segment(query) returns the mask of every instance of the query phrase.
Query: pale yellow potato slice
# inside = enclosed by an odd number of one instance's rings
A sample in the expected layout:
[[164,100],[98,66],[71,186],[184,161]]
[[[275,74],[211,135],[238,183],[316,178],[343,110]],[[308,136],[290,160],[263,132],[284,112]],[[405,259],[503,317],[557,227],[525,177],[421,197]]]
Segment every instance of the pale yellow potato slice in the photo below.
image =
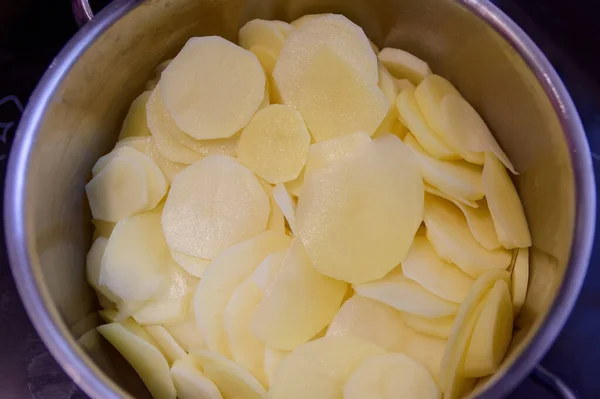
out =
[[354,370],[364,359],[370,356],[379,355],[384,353],[383,349],[372,343],[349,335],[350,336],[331,336],[318,339],[307,343],[295,349],[281,362],[275,375],[269,394],[271,399],[330,399],[334,398],[339,399],[343,398],[343,385]]
[[232,158],[224,155],[211,155],[189,167],[175,176],[162,215],[162,222],[164,234],[171,250],[204,259],[211,259],[226,248],[251,237],[265,230],[270,212],[269,198],[252,172]]
[[103,237],[98,237],[93,243],[86,257],[86,275],[88,283],[98,292],[105,296],[110,301],[114,303],[120,302],[121,298],[113,293],[109,288],[100,284],[100,277],[102,261],[108,243],[108,239]]
[[170,365],[174,363],[177,359],[185,357],[187,354],[178,344],[168,331],[162,325],[152,325],[144,327],[146,331],[154,340],[165,357],[165,358]]
[[349,377],[344,386],[344,399],[391,399],[400,398],[423,399],[441,399],[441,394],[433,377],[425,367],[414,360],[403,354],[384,354],[365,358]]
[[266,80],[263,70],[255,55],[220,37],[213,36],[191,38],[164,71],[158,85],[164,105],[175,121],[178,127],[194,139],[214,139],[230,137],[246,125],[263,100]]
[[95,240],[100,237],[109,238],[115,226],[115,223],[103,221],[102,220],[92,219],[91,222],[94,227],[94,231],[92,239]]
[[166,266],[170,257],[170,253],[162,233],[160,217],[160,212],[152,211],[135,216],[117,223],[107,245],[102,261],[99,279],[99,284],[107,287],[117,296],[126,300],[142,301],[150,299],[160,290],[162,282],[167,278],[169,270]]
[[435,158],[427,154],[417,141],[412,134],[407,134],[404,140],[404,142],[412,151],[418,161],[424,180],[441,191],[453,198],[468,201],[476,201],[482,199],[484,195],[482,183],[482,167],[470,164],[462,160],[456,161],[443,161]]
[[426,62],[411,54],[403,50],[392,48],[383,48],[378,54],[378,58],[393,76],[399,79],[407,79],[412,83],[416,85],[420,83],[425,77],[431,74],[431,70]]
[[332,164],[337,160],[342,159],[356,151],[362,146],[371,142],[370,138],[366,133],[360,132],[355,132],[334,139],[328,140],[313,144],[309,147],[308,157],[304,171],[305,176],[312,172],[326,168]]
[[246,370],[235,362],[218,353],[206,350],[202,350],[194,353],[194,356],[202,366],[207,377],[214,382],[219,389],[224,399],[267,399],[267,392],[263,385]]
[[454,204],[438,197],[427,194],[425,198],[425,207],[423,219],[427,228],[427,238],[440,258],[453,263],[470,276],[476,278],[490,269],[506,270],[510,264],[512,257],[512,253],[504,249],[488,250],[481,246],[474,238],[462,213]]
[[442,118],[446,125],[454,140],[469,151],[477,153],[480,158],[482,152],[492,152],[513,174],[517,174],[514,167],[493,136],[491,132],[483,120],[477,112],[463,97],[458,94],[446,94],[441,102],[441,106]]
[[282,232],[269,230],[229,248],[221,252],[210,264],[205,271],[194,296],[194,309],[197,322],[209,349],[230,357],[230,353],[223,321],[223,315],[228,302],[236,287],[252,274],[261,262],[270,254],[289,247],[292,239]]
[[383,278],[373,282],[355,285],[353,287],[358,294],[386,304],[398,310],[425,317],[436,318],[454,315],[458,310],[458,305],[454,303],[447,301],[425,290],[422,286],[398,272],[394,271]]
[[404,325],[400,312],[393,308],[383,303],[358,295],[354,295],[343,304],[329,325],[326,336],[345,336],[350,335],[373,343],[387,351],[394,352],[402,351],[405,347],[407,342],[410,338],[410,333]]
[[291,22],[292,27],[297,28],[301,27],[303,25],[308,22],[320,17],[327,16],[331,16],[335,14],[328,13],[324,13],[322,14],[310,14],[304,15]]
[[277,203],[274,197],[274,188],[272,185],[261,179],[259,181],[263,187],[269,198],[270,209],[271,209],[269,217],[267,224],[267,230],[278,230],[285,233],[285,217]]
[[407,327],[411,332],[404,344],[404,346],[400,352],[405,354],[427,368],[432,375],[436,376],[439,374],[442,361],[445,351],[447,343],[446,339],[441,339],[428,335],[414,332]]
[[480,200],[477,207],[473,207],[466,205],[459,201],[449,198],[447,198],[451,201],[462,211],[467,221],[467,223],[475,240],[485,248],[489,250],[494,250],[501,247],[491,215],[486,200]]
[[446,339],[449,337],[455,317],[453,316],[448,316],[440,318],[427,318],[404,312],[402,314],[402,319],[407,326],[417,332],[442,339]]
[[259,176],[270,183],[277,184],[296,179],[306,162],[311,138],[307,128],[299,112],[292,108],[284,105],[274,104],[258,111],[243,130],[237,148],[239,160]]
[[525,302],[525,298],[527,295],[527,288],[529,284],[529,248],[519,248],[519,249],[513,270],[510,277],[510,295],[512,299],[514,317],[516,318]]
[[113,309],[103,309],[99,311],[98,312],[99,316],[107,323],[110,323],[117,322],[119,318],[119,314],[117,310]]
[[205,349],[206,345],[202,333],[197,325],[195,316],[193,306],[189,306],[187,315],[185,319],[179,323],[163,325],[179,345],[183,349],[187,352],[191,352],[196,350]]
[[440,259],[434,249],[425,237],[415,237],[412,245],[406,257],[402,263],[402,272],[405,276],[414,281],[430,292],[448,301],[460,304],[467,295],[475,280],[457,267]]
[[315,268],[321,273],[334,278],[356,284],[372,281],[384,276],[404,259],[422,219],[423,183],[417,164],[409,151],[396,136],[387,135],[362,146],[359,151],[334,163],[328,167],[306,175],[296,214],[297,226],[297,235],[302,241]]
[[442,362],[440,372],[438,376],[438,381],[444,395],[444,399],[452,399],[460,397],[469,386],[474,382],[467,378],[460,376],[461,368],[464,357],[468,347],[469,340],[477,319],[483,307],[482,301],[498,280],[509,281],[510,277],[509,273],[503,270],[490,270],[478,278],[471,289],[470,293],[460,306],[459,311],[457,315],[450,334]]
[[383,65],[384,64],[379,63],[379,80],[378,85],[389,102],[389,108],[385,118],[372,136],[377,137],[387,133],[391,133],[395,124],[398,120],[398,111],[396,105],[396,99],[399,92],[395,80]]
[[474,201],[469,201],[464,199],[454,198],[446,193],[441,191],[429,184],[429,183],[425,182],[424,184],[425,192],[429,193],[436,196],[446,199],[454,203],[458,203],[457,202],[470,207],[475,208],[479,207],[478,203]]
[[147,125],[146,119],[146,104],[151,93],[150,91],[145,91],[136,98],[132,103],[122,125],[118,140],[121,140],[127,137],[150,136],[150,132]]
[[204,271],[208,266],[210,264],[210,260],[192,256],[179,252],[173,251],[172,250],[171,255],[174,261],[186,271],[193,276],[198,278],[202,277]]
[[255,19],[246,23],[239,31],[239,45],[244,48],[249,50],[256,45],[260,45],[264,46],[278,56],[286,38],[279,28],[277,22],[259,19]]
[[498,237],[500,244],[507,249],[530,247],[532,244],[531,237],[521,201],[513,183],[500,160],[492,153],[486,152],[482,178],[482,184],[483,188]]
[[[398,91],[398,93],[400,93],[406,89],[410,88],[415,89],[415,85],[411,83],[408,79],[395,79],[395,83]],[[429,76],[434,76],[432,75],[431,75]]]
[[117,321],[123,321],[129,318],[131,318],[131,320],[137,327],[138,325],[131,317],[134,313],[138,311],[147,301],[143,300],[125,300],[117,303],[116,306],[119,314]]
[[264,371],[267,378],[268,384],[266,385],[270,386],[274,379],[275,374],[281,362],[291,352],[272,348],[266,347],[264,357]]
[[296,232],[296,210],[297,206],[296,202],[288,192],[285,186],[280,183],[275,186],[273,190],[273,197],[275,201],[277,206],[283,214],[292,232]]
[[282,264],[288,251],[288,248],[269,254],[258,266],[249,278],[252,281],[264,292],[270,287],[274,279],[281,269]]
[[165,358],[157,348],[148,342],[134,334],[118,323],[113,323],[97,327],[98,332],[114,346],[125,358],[135,370],[155,399],[176,399],[176,393],[170,373],[169,366]]
[[464,359],[461,376],[476,378],[492,374],[498,370],[509,346],[512,338],[513,322],[513,309],[508,283],[503,280],[498,280],[489,292],[486,298],[481,312],[475,324]]
[[[289,193],[298,198],[300,194],[304,181],[305,169],[303,169],[297,179],[287,182],[284,184]],[[309,152],[310,154],[310,149]]]
[[284,21],[276,20],[272,20],[274,21],[270,21],[275,25],[285,38],[294,30],[294,27],[289,23]]
[[322,329],[330,323],[340,306],[348,285],[343,282],[332,279],[319,273],[313,268],[310,260],[301,242],[296,239],[292,244],[284,259],[280,270],[272,284],[267,290],[253,318],[251,328],[252,333],[268,346],[276,349],[291,350],[309,340]]
[[171,368],[171,374],[177,395],[178,399],[222,399],[223,397],[215,384],[203,373],[194,365],[194,362],[187,359],[178,359],[173,364]]
[[436,159],[443,160],[457,160],[461,157],[449,147],[444,142],[428,125],[419,108],[414,96],[415,88],[407,88],[400,93],[395,100],[395,104],[402,121],[411,132],[427,154]]
[[277,61],[278,54],[276,54],[269,48],[260,44],[256,44],[258,45],[253,45],[248,49],[256,56],[264,70],[268,75],[270,78],[276,65]]

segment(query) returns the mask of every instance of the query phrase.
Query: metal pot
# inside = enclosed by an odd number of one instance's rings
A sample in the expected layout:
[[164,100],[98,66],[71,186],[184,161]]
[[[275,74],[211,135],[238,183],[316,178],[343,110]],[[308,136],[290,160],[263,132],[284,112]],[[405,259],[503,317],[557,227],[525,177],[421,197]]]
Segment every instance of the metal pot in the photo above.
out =
[[333,12],[343,13],[359,24],[377,45],[403,48],[428,61],[433,70],[450,79],[482,114],[520,173],[515,180],[522,197],[533,236],[530,287],[511,349],[499,372],[477,388],[482,396],[493,398],[505,396],[531,371],[555,339],[573,306],[584,278],[592,246],[595,215],[595,188],[589,148],[577,113],[564,85],[539,49],[511,20],[486,0],[287,0],[150,0],[144,1],[116,0],[80,30],[53,62],[33,94],[22,118],[11,154],[5,194],[5,228],[12,270],[30,318],[53,355],[79,386],[95,399],[145,395],[136,381],[117,371],[125,361],[100,342],[92,359],[76,344],[70,329],[97,306],[85,278],[85,256],[90,244],[90,217],[84,197],[84,186],[96,159],[111,149],[128,106],[140,91],[157,63],[176,54],[190,36],[219,35],[235,41],[239,27],[252,18],[292,20],[306,13]]

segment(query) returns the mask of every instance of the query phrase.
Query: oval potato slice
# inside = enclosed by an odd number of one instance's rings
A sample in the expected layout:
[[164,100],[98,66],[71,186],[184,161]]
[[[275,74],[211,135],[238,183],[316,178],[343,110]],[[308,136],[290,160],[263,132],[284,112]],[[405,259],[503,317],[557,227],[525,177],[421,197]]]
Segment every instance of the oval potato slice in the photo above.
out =
[[100,277],[102,261],[108,243],[108,239],[104,237],[98,237],[93,243],[86,257],[86,275],[88,283],[98,292],[105,296],[111,302],[116,303],[120,301],[121,299],[105,286],[100,285]]
[[154,340],[170,365],[174,363],[176,360],[187,356],[186,352],[182,349],[167,330],[162,325],[152,325],[144,327],[146,331]]
[[370,138],[366,133],[360,132],[356,132],[333,139],[324,141],[310,145],[308,156],[304,172],[305,175],[315,171],[323,169],[334,163],[335,161],[343,158],[351,154],[364,145],[371,142]]
[[186,271],[193,276],[198,278],[202,277],[204,271],[208,266],[210,264],[210,260],[200,258],[192,256],[179,252],[171,251],[171,255],[174,261]]
[[277,206],[283,214],[289,225],[292,232],[296,232],[296,211],[297,205],[295,201],[288,192],[285,186],[280,183],[275,186],[273,190],[273,197],[275,201]]
[[477,202],[473,201],[469,201],[464,199],[460,199],[454,198],[446,193],[441,191],[429,184],[429,183],[425,182],[424,184],[425,192],[448,200],[456,204],[457,202],[472,208],[476,208],[479,206]]
[[427,318],[404,312],[402,312],[402,319],[408,327],[422,334],[428,335],[442,339],[446,339],[449,337],[455,317],[454,316],[450,316],[439,318]]
[[379,61],[383,63],[386,68],[395,78],[402,79],[407,79],[412,83],[416,85],[420,83],[425,77],[431,74],[431,70],[426,62],[413,55],[412,54],[400,49],[390,48],[383,48],[378,54]]
[[513,311],[515,319],[519,313],[527,295],[529,280],[529,248],[520,248],[518,251],[516,261],[511,276],[510,290],[513,303]]
[[480,200],[477,207],[468,206],[461,202],[451,198],[446,198],[451,201],[461,210],[465,217],[470,230],[475,240],[485,248],[489,250],[494,250],[501,247],[490,212],[485,199]]
[[150,132],[147,125],[146,110],[146,104],[152,91],[145,91],[136,98],[132,103],[122,125],[118,140],[121,140],[127,137],[139,137],[150,136]]
[[194,362],[188,359],[178,359],[173,364],[171,368],[171,375],[179,399],[221,399],[223,398],[217,386],[203,373],[195,367]]
[[[258,44],[250,47],[249,50],[256,56],[264,70],[269,78],[271,78],[274,69],[276,65],[277,61],[278,54],[276,55],[272,50],[267,47],[263,45]],[[273,84],[270,81],[269,84]]]
[[276,371],[281,362],[290,352],[272,348],[266,347],[264,357],[264,371],[268,381],[269,386],[272,384]]
[[239,45],[244,48],[249,50],[254,46],[259,45],[264,46],[274,53],[275,56],[278,56],[285,41],[285,37],[279,28],[276,22],[280,21],[271,21],[259,19],[253,19],[245,24],[239,31]]
[[267,230],[278,230],[284,233],[286,228],[285,223],[285,219],[284,215],[281,210],[274,197],[274,188],[272,185],[261,179],[258,179],[269,198],[270,208],[271,210],[267,224]]
[[177,323],[164,325],[164,326],[182,349],[189,353],[195,350],[206,349],[206,344],[200,330],[197,325],[193,306],[188,306],[186,317],[183,321]]

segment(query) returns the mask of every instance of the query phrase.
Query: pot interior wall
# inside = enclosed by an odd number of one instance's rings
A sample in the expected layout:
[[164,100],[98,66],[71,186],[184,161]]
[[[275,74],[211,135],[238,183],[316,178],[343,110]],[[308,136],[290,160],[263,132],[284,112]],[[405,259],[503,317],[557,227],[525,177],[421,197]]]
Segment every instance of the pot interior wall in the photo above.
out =
[[[90,216],[84,197],[84,187],[96,158],[111,150],[129,104],[143,89],[143,85],[158,62],[173,57],[190,36],[220,35],[235,42],[238,28],[252,18],[292,20],[307,13],[332,12],[344,14],[359,24],[377,45],[403,48],[426,60],[434,71],[450,79],[483,115],[520,173],[516,181],[524,202],[534,242],[531,260],[532,271],[529,296],[518,322],[519,329],[511,352],[500,373],[504,372],[521,348],[532,338],[553,300],[567,264],[574,222],[574,191],[573,176],[565,137],[551,104],[535,76],[511,46],[481,20],[451,0],[298,0],[294,1],[274,0],[167,0],[144,2],[107,30],[84,51],[52,96],[31,155],[27,189],[27,223],[29,246],[37,255],[33,260],[35,271],[41,276],[64,324],[70,328],[96,309],[96,301],[85,280],[85,257],[91,238]],[[124,361],[104,343],[93,351],[94,362],[136,398],[145,396],[138,380],[123,375]]]

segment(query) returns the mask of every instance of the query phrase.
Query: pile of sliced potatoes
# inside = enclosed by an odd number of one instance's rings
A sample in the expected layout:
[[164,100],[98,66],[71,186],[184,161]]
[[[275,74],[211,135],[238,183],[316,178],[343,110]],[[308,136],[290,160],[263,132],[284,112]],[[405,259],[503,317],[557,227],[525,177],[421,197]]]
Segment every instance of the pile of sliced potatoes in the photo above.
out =
[[307,15],[291,23],[253,19],[239,31],[239,46],[217,36],[191,38],[175,58],[157,66],[156,75],[130,107],[115,148],[97,161],[86,189],[96,231],[87,259],[87,279],[98,294],[106,324],[96,328],[130,362],[155,398],[270,398],[274,399],[459,398],[470,392],[478,380],[497,371],[511,342],[514,320],[524,302],[528,287],[530,235],[522,206],[507,170],[517,173],[480,116],[449,81],[432,73],[426,62],[402,50],[387,47],[379,51],[359,27],[340,14]]

